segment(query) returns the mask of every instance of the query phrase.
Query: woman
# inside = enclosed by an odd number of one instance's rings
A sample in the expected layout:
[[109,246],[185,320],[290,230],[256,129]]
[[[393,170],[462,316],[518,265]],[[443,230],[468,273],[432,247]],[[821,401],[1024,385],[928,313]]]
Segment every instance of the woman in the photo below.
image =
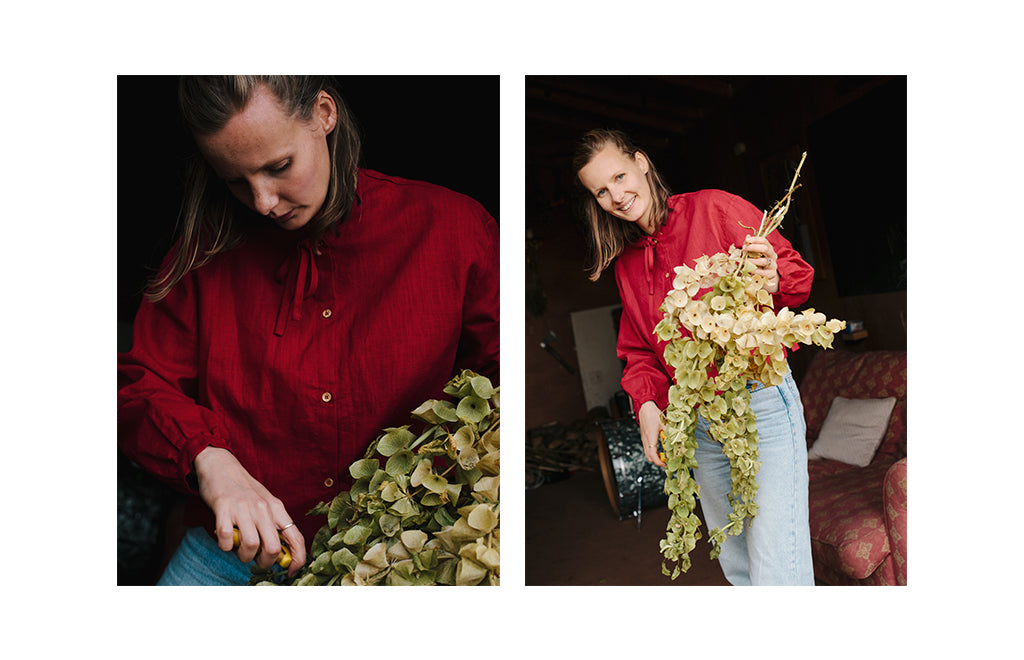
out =
[[[583,191],[583,215],[589,231],[593,263],[589,276],[594,281],[613,263],[623,307],[617,349],[619,358],[626,361],[621,385],[633,402],[646,459],[664,468],[658,456],[657,443],[674,370],[665,363],[663,343],[654,335],[654,327],[663,317],[660,307],[672,285],[675,266],[692,266],[701,255],[728,251],[730,245],[746,245],[757,272],[767,277],[775,308],[800,306],[809,294],[814,271],[777,231],[766,238],[750,237],[742,225],[757,228],[763,214],[743,199],[715,189],[672,196],[646,154],[620,132],[599,130],[585,134],[576,150],[573,167]],[[739,536],[727,538],[719,558],[726,577],[731,584],[813,584],[808,523],[805,429],[799,394],[790,374],[780,387],[755,387],[751,403],[757,415],[761,461],[757,518]],[[724,527],[729,512],[730,464],[718,444],[708,439],[706,420],[698,419],[695,479],[700,486],[701,505],[708,528]]]
[[[119,443],[125,454],[166,482],[193,495],[186,511],[188,530],[159,584],[245,584],[252,562],[264,569],[273,565],[285,540],[293,555],[290,576],[303,566],[310,541],[324,520],[305,515],[317,503],[330,500],[351,482],[347,468],[383,429],[408,423],[410,411],[428,398],[439,396],[445,383],[464,367],[498,379],[498,259],[496,222],[473,200],[431,184],[394,178],[358,167],[361,142],[340,95],[324,77],[229,76],[182,78],[179,90],[182,114],[200,152],[187,179],[180,236],[141,305],[133,327],[133,350],[119,356]],[[232,554],[234,527],[239,529],[240,545]]]

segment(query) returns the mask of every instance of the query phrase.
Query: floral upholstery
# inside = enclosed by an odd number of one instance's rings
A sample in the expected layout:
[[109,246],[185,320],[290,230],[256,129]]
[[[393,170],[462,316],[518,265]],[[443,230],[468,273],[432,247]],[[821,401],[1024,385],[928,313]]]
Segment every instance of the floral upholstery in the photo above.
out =
[[838,350],[819,352],[812,361],[800,387],[807,425],[808,447],[817,438],[834,398],[839,395],[850,399],[896,397],[896,402],[887,432],[875,456],[875,461],[890,464],[906,455],[906,351],[882,351],[859,353]]
[[885,476],[883,496],[886,520],[886,528],[890,539],[890,543],[897,583],[901,585],[907,585],[906,557],[907,548],[907,459],[903,458],[892,465]]
[[824,563],[840,569],[855,579],[865,579],[873,573],[891,553],[883,509],[883,492],[879,486],[886,471],[886,467],[868,466],[867,468],[844,470],[816,479],[810,484],[810,500],[816,504],[811,511],[812,543]]
[[906,353],[893,351],[854,353],[843,351],[823,351],[816,355],[799,385],[807,424],[808,447],[816,440],[834,398],[881,398],[892,396],[897,399],[884,439],[870,464],[861,468],[826,459],[809,460],[808,467],[810,481],[809,496],[812,549],[816,579],[827,584],[872,584],[889,585],[906,584]]

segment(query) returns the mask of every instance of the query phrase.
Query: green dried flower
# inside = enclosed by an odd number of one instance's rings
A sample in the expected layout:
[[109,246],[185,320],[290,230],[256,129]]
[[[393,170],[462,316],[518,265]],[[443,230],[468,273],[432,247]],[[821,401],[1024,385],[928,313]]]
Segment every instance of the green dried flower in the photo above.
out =
[[[326,516],[326,523],[314,536],[310,555],[313,559],[289,584],[294,586],[335,585],[499,585],[500,576],[500,395],[489,379],[467,370],[454,377],[443,390],[452,400],[428,400],[412,411],[412,417],[423,427],[414,432],[410,426],[386,429],[369,447],[363,459],[354,462],[348,469],[354,481],[350,490],[339,493],[330,503],[321,503],[307,514]],[[250,584],[269,585],[285,582],[285,574],[253,568]]]

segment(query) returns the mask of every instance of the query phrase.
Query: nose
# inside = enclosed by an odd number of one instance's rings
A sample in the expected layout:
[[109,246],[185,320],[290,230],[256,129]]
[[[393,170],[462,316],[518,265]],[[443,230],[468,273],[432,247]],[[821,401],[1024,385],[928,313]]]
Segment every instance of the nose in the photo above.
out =
[[252,190],[253,209],[258,213],[262,215],[269,215],[278,204],[279,197],[275,189],[270,185],[263,183],[253,185]]

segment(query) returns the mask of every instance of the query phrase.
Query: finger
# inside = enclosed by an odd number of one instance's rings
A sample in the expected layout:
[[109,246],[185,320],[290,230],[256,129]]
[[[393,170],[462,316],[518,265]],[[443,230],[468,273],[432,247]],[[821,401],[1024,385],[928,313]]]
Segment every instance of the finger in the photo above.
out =
[[257,565],[263,569],[268,569],[274,564],[281,551],[281,542],[278,532],[278,526],[270,516],[261,516],[258,520],[256,524],[260,537],[260,544],[259,551],[255,558]]
[[300,571],[306,562],[306,554],[304,538],[296,526],[293,525],[282,530],[280,534],[288,548],[289,553],[291,557],[291,562],[287,568],[289,576],[293,576]]
[[259,547],[259,537],[249,519],[241,519],[237,516],[233,516],[228,513],[220,512],[216,514],[216,523],[215,532],[219,548],[223,551],[228,552],[235,551],[241,561],[250,562]]
[[775,261],[776,257],[770,247],[758,246],[750,246],[747,251],[748,253],[748,259],[759,260],[763,260],[767,262]]
[[748,253],[752,252],[758,254],[760,258],[765,259],[769,262],[773,262],[778,258],[772,245],[766,238],[760,237],[753,237],[750,241],[745,243],[744,247]]
[[642,450],[645,458],[648,461],[652,461],[652,457],[650,444],[644,437],[641,441]]
[[660,467],[664,467],[665,465],[659,458],[657,452],[656,443],[643,442],[643,446],[645,458],[650,462]]
[[[271,502],[274,524],[274,543],[265,542],[264,547],[271,565],[275,562],[287,569],[293,574],[305,563],[305,556],[304,539],[287,510],[279,499],[273,498]],[[296,559],[295,554],[298,549],[301,549],[301,557]],[[296,568],[292,569],[291,565],[295,564]]]
[[228,519],[218,519],[214,530],[218,546],[223,551],[228,552],[234,550],[234,539],[237,530]]
[[656,465],[658,464],[658,459],[656,453],[653,448],[645,444],[644,447],[644,454],[647,461]]
[[239,521],[237,525],[239,532],[239,538],[240,542],[236,552],[240,560],[247,563],[255,559],[262,543],[258,529],[250,518],[249,520]]
[[768,257],[759,246],[746,246],[746,259],[752,263],[767,259]]

